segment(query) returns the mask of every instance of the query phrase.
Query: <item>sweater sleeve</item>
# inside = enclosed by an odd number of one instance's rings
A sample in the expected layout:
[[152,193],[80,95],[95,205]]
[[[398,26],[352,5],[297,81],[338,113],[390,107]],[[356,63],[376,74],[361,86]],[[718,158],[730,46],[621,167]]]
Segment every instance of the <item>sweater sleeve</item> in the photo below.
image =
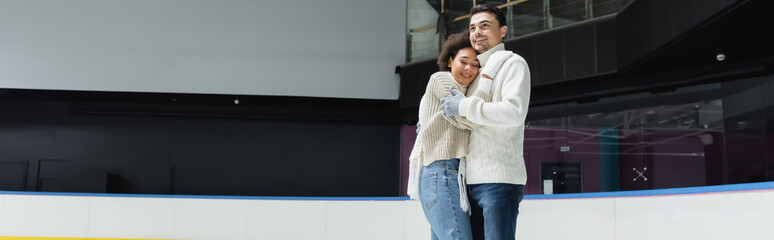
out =
[[[451,88],[457,88],[453,82],[455,81],[448,72],[438,72],[433,74],[430,79],[427,88],[427,92],[437,99],[440,99],[446,97],[451,96]],[[466,89],[459,89],[463,94],[465,93]]]
[[492,102],[488,102],[477,96],[472,96],[461,100],[459,108],[460,114],[475,123],[486,126],[509,127],[515,127],[523,124],[525,120],[529,104],[530,90],[530,73],[526,62],[521,57],[513,57],[502,65],[508,68],[506,73],[499,73],[496,79],[502,78],[502,85],[499,89],[501,97],[501,101]]
[[[451,96],[450,89],[452,88],[456,88],[455,80],[448,73],[442,73],[440,72],[432,75],[427,90],[431,94],[437,99]],[[477,129],[482,126],[472,122],[462,117],[446,117],[442,112],[438,112],[433,115],[439,115],[453,126],[459,129],[464,129],[468,130]],[[485,97],[490,95],[482,91],[476,91],[477,96]],[[466,92],[467,88],[463,89],[459,89],[463,94]]]
[[[481,75],[487,75],[490,77],[494,78],[504,62],[512,56],[513,56],[513,51],[502,50],[504,51],[498,51],[492,54],[487,61],[485,66],[481,70]],[[484,90],[488,92],[490,90],[486,89]]]
[[[451,117],[451,118],[444,116],[444,118],[457,128],[470,130],[474,130],[482,127],[482,125],[473,122],[469,120],[465,117]],[[477,97],[482,99],[485,101],[491,101],[491,94],[490,94],[479,89],[475,91],[473,97]]]

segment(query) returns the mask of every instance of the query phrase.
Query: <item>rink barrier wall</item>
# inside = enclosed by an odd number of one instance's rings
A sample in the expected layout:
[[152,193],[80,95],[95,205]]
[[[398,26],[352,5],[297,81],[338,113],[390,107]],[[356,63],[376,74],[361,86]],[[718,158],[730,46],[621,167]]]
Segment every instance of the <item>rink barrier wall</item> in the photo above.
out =
[[[419,202],[403,197],[275,197],[120,194],[31,192],[0,191],[0,240],[77,239],[343,239],[428,239],[430,231]],[[770,238],[774,235],[768,231],[770,219],[774,214],[774,182],[650,190],[546,195],[527,195],[521,205],[517,236],[519,240],[540,239],[558,240],[581,239],[709,239]]]

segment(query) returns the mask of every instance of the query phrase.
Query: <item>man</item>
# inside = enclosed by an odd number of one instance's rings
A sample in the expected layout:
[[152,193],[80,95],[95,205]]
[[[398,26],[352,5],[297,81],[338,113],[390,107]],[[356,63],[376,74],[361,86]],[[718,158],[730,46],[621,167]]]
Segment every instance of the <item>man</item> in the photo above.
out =
[[[509,57],[496,72],[493,80],[488,80],[489,76],[482,76],[469,87],[468,93],[474,93],[477,89],[490,92],[492,96],[491,103],[472,95],[467,97],[452,88],[452,96],[441,99],[444,114],[450,117],[459,116],[466,117],[469,121],[484,126],[471,132],[466,174],[468,193],[472,211],[471,222],[474,239],[498,240],[503,239],[515,239],[515,233],[519,204],[523,197],[523,189],[526,182],[526,171],[523,156],[524,123],[528,108],[530,93],[530,74],[526,61],[517,54],[510,53]],[[505,50],[502,41],[506,34],[505,16],[501,10],[491,5],[477,5],[471,9],[471,15],[469,27],[471,45],[479,53],[478,59],[484,67],[488,60],[496,52]]]

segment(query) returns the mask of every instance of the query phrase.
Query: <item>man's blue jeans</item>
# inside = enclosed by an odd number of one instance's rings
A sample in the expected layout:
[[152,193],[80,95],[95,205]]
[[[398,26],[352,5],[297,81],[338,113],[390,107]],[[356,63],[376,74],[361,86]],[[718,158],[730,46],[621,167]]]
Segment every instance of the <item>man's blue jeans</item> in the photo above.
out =
[[431,227],[431,239],[436,240],[440,239],[447,240],[468,240],[472,239],[469,215],[460,208],[460,196],[458,182],[458,175],[459,159],[451,159],[447,160],[438,160],[422,168],[422,171],[419,186],[419,197],[426,217]]
[[473,238],[479,240],[511,240],[515,239],[515,234],[519,205],[524,195],[523,191],[524,185],[509,184],[501,183],[489,183],[485,184],[474,184],[468,185],[468,195],[471,206],[472,214],[470,218]]

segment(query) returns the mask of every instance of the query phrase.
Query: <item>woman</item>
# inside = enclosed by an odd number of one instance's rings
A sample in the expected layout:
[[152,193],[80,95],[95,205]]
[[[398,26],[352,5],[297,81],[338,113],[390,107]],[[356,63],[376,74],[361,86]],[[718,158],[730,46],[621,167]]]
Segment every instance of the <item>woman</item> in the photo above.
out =
[[[431,239],[472,239],[469,216],[469,206],[464,186],[464,157],[467,153],[470,134],[470,130],[480,127],[460,117],[447,118],[441,110],[440,98],[451,96],[451,91],[459,90],[462,94],[466,93],[467,88],[478,76],[480,67],[477,57],[477,52],[472,48],[466,32],[451,35],[443,46],[438,61],[440,71],[432,74],[420,103],[419,112],[418,135],[410,159],[408,195],[413,199],[419,199],[432,230]],[[502,59],[495,58],[490,61],[482,72],[484,76],[481,81],[490,81],[496,71],[502,63]],[[485,91],[477,90],[474,95],[487,101],[491,100],[491,95]]]

